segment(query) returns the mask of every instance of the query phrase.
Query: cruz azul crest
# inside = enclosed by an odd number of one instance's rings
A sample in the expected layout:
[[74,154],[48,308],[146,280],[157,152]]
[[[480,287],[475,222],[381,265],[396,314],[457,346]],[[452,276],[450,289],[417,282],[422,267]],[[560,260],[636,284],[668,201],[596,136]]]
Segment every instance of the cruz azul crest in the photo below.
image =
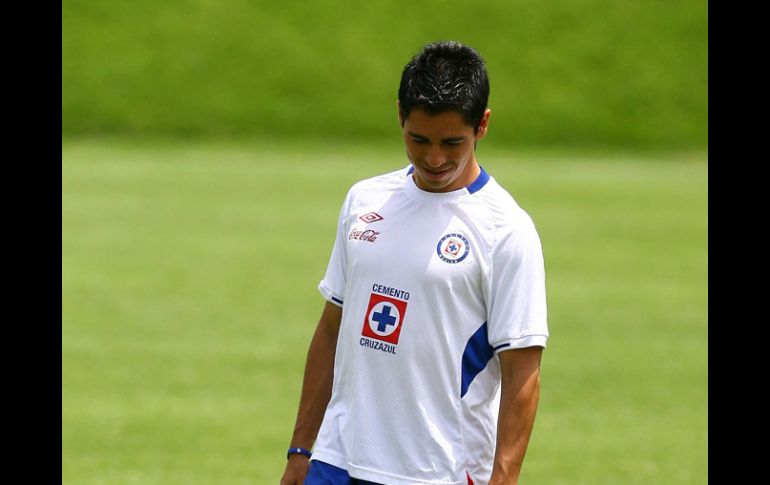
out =
[[456,233],[451,233],[443,236],[439,241],[436,248],[437,253],[441,260],[451,264],[455,264],[464,260],[469,255],[469,242],[463,235]]

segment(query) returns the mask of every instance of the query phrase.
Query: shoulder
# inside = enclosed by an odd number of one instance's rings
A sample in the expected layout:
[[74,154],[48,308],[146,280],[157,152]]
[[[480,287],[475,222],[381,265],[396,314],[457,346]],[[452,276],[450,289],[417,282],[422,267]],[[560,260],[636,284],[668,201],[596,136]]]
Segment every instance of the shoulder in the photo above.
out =
[[506,231],[534,228],[534,223],[531,217],[517,202],[507,189],[503,187],[491,176],[489,181],[484,188],[476,194],[496,229]]
[[358,181],[349,189],[349,193],[357,194],[363,192],[369,192],[373,191],[378,192],[386,192],[396,190],[404,185],[408,171],[408,166],[397,170]]
[[508,190],[501,186],[492,176],[489,181],[483,189],[474,194],[478,213],[477,225],[486,235],[487,247],[494,258],[503,257],[506,261],[511,257],[519,257],[523,254],[541,250],[540,238],[532,217],[518,203]]
[[394,192],[404,187],[407,176],[408,167],[358,181],[350,187],[346,197],[348,206],[367,205],[387,198]]

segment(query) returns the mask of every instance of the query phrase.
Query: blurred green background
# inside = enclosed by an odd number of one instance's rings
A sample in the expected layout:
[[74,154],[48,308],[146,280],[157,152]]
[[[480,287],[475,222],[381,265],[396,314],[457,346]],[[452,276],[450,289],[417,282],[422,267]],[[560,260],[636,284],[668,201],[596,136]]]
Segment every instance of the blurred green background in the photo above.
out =
[[702,484],[708,482],[708,313],[708,13],[706,1],[564,0],[558,2],[490,1],[477,4],[453,1],[288,2],[240,1],[107,2],[67,0],[62,3],[62,484],[278,484],[297,407],[306,349],[324,302],[315,288],[325,269],[344,192],[357,180],[407,165],[394,108],[400,70],[425,42],[453,38],[478,48],[490,70],[492,119],[489,136],[478,145],[478,159],[534,218],[542,239],[546,264],[551,338],[543,360],[543,391],[521,484]]
[[707,2],[700,0],[561,0],[554,2],[499,0],[480,2],[370,0],[366,2],[336,2],[313,0],[298,2],[176,0],[156,1],[138,0],[119,5],[91,0],[65,0],[62,5],[62,134],[141,134],[185,136],[255,136],[305,139],[309,137],[371,139],[392,138],[398,82],[403,66],[422,44],[439,39],[455,39],[477,47],[487,61],[491,83],[490,101],[497,144],[520,147],[534,145],[693,148],[707,147]]

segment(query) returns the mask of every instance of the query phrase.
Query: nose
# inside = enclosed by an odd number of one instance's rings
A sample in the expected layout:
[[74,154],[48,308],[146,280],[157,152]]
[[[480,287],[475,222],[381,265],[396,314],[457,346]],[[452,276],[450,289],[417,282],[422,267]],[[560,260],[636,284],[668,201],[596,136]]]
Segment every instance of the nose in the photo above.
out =
[[443,165],[447,160],[447,158],[445,154],[442,150],[440,146],[433,145],[427,152],[425,158],[426,163],[432,167],[437,168]]

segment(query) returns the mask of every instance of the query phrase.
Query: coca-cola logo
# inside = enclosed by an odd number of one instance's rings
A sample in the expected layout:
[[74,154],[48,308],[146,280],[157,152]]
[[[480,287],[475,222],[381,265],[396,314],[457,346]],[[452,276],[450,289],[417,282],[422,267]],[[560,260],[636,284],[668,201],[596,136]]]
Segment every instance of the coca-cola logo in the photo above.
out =
[[369,242],[374,243],[380,234],[380,232],[369,229],[367,230],[361,230],[354,228],[349,235],[349,240],[357,240]]

